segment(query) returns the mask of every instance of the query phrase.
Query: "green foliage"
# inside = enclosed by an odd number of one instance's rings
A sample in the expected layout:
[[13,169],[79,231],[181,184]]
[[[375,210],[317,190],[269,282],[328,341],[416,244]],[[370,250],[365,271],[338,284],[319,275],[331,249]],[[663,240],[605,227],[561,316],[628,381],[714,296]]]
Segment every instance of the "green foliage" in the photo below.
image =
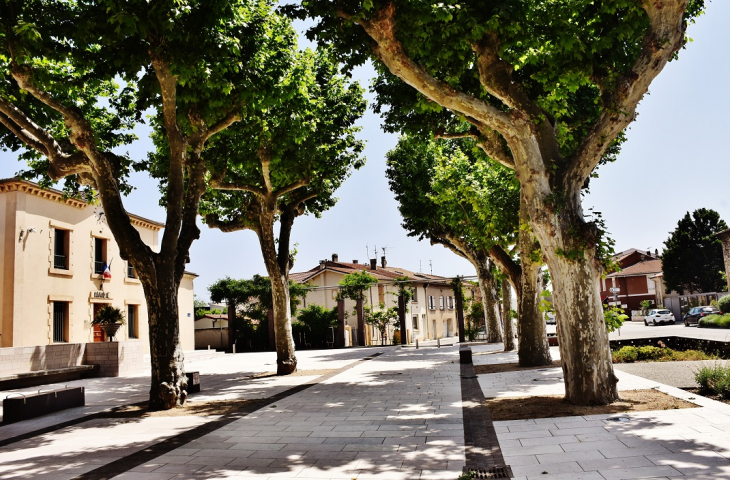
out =
[[551,296],[551,292],[547,290],[543,290],[540,294],[541,299],[538,307],[541,313],[543,313],[544,319],[547,320],[549,313],[554,313],[553,303],[546,298]]
[[717,212],[710,209],[700,208],[691,214],[688,212],[678,223],[677,227],[664,243],[665,247],[662,256],[662,266],[667,293],[675,290],[680,293],[694,293],[724,291],[728,286],[723,278],[724,264],[721,240],[714,234],[728,228],[727,224],[722,220]]
[[730,328],[730,312],[722,315],[710,315],[700,318],[698,324],[698,328]]
[[649,300],[642,300],[640,303],[641,308],[644,313],[646,313],[651,307],[651,301]]
[[121,323],[122,324],[126,324],[125,314],[118,307],[108,306],[103,306],[97,313],[94,319],[92,320],[91,325],[101,325]]
[[405,276],[400,276],[395,279],[397,283],[397,292],[398,296],[403,296],[406,307],[407,309],[409,303],[414,295],[414,287],[410,286],[411,281],[409,277]]
[[330,327],[336,326],[338,316],[337,307],[328,310],[319,305],[313,304],[301,310],[297,314],[297,319],[303,326],[309,342],[315,348],[325,347],[327,340],[332,337]]
[[717,306],[720,311],[724,313],[730,313],[730,295],[727,296],[723,297],[721,297],[718,301],[718,302]]
[[371,285],[378,283],[377,279],[366,271],[361,271],[345,275],[339,283],[341,287],[340,295],[343,298],[354,300],[365,298],[364,292],[368,290]]
[[614,363],[632,363],[638,361],[658,361],[662,362],[669,361],[694,361],[718,359],[717,355],[710,354],[697,350],[677,351],[666,347],[644,346],[640,347],[626,346],[612,352],[613,360]]
[[380,303],[378,310],[374,310],[369,306],[364,307],[364,319],[366,323],[375,327],[380,333],[381,339],[386,339],[387,329],[389,326],[398,324],[398,311],[397,307],[386,308],[384,303]]
[[628,318],[628,315],[625,315],[622,309],[614,306],[604,310],[604,319],[606,326],[608,332],[610,333],[619,329]]
[[465,310],[465,336],[470,341],[475,341],[481,327],[484,326],[485,318],[483,302],[471,301]]
[[700,393],[704,394],[717,395],[724,399],[730,399],[730,367],[720,365],[716,365],[711,367],[707,366],[702,367],[695,373],[695,379],[700,388]]

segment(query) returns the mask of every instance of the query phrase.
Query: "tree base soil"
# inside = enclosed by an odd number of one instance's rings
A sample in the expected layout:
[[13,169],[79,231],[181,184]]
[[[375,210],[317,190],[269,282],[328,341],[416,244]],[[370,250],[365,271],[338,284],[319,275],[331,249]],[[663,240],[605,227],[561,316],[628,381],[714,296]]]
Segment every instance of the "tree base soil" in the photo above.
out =
[[264,403],[261,399],[248,400],[242,399],[232,400],[228,400],[202,401],[198,402],[194,401],[188,401],[182,406],[166,410],[150,411],[147,403],[124,406],[109,412],[103,415],[104,418],[131,418],[166,417],[191,416],[219,416],[236,413],[243,408],[255,403]]
[[662,410],[699,407],[694,404],[653,389],[645,390],[630,390],[620,392],[620,400],[609,405],[589,406],[578,406],[567,403],[562,395],[522,397],[514,397],[487,399],[486,404],[489,410],[493,421],[516,420],[573,416],[579,416]]
[[700,388],[684,388],[685,391],[707,398],[720,402],[727,404],[730,404],[730,399],[725,398],[717,394],[705,393],[700,393]]

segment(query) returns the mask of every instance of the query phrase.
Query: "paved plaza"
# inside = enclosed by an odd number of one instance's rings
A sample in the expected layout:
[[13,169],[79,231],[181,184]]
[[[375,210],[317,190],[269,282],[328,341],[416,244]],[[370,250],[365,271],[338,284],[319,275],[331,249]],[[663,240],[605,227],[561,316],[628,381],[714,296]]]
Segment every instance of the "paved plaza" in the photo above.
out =
[[[427,346],[421,349],[390,347],[298,352],[300,370],[319,370],[317,375],[261,378],[254,375],[274,370],[274,353],[245,353],[189,363],[187,369],[200,371],[203,391],[190,397],[190,403],[212,400],[259,399],[251,408],[236,415],[110,418],[103,411],[146,399],[147,376],[87,379],[68,383],[86,385],[88,406],[0,427],[0,478],[91,479],[255,478],[260,479],[457,479],[465,466],[473,469],[479,459],[497,455],[510,467],[514,479],[595,479],[676,478],[695,479],[730,478],[730,406],[618,370],[620,390],[654,388],[700,405],[693,409],[496,422],[485,429],[496,433],[494,448],[477,443],[489,440],[473,429],[479,419],[472,414],[485,408],[467,394],[469,378],[458,363],[458,346]],[[563,393],[561,368],[479,375],[472,383],[487,398]],[[501,353],[501,345],[474,345],[474,364],[516,362],[516,353]]]

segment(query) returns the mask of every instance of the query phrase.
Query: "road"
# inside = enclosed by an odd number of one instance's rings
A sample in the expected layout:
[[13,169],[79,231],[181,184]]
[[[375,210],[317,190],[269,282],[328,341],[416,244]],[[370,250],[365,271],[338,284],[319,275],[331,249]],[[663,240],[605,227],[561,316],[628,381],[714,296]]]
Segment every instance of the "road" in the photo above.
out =
[[[619,339],[646,338],[661,336],[680,336],[690,338],[707,339],[730,342],[730,329],[715,329],[699,328],[695,326],[689,327],[685,327],[682,322],[677,322],[673,325],[646,326],[641,322],[626,322],[620,330],[609,334],[610,340]],[[555,333],[556,329],[555,325],[547,325],[547,334]]]

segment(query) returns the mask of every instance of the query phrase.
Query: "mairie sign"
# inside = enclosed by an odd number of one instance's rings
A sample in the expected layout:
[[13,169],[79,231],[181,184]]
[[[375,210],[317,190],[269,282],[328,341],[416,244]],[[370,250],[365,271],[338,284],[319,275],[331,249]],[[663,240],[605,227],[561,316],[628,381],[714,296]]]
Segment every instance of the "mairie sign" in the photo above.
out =
[[112,298],[110,292],[98,291],[92,291],[91,294],[92,298],[101,299],[110,299]]

